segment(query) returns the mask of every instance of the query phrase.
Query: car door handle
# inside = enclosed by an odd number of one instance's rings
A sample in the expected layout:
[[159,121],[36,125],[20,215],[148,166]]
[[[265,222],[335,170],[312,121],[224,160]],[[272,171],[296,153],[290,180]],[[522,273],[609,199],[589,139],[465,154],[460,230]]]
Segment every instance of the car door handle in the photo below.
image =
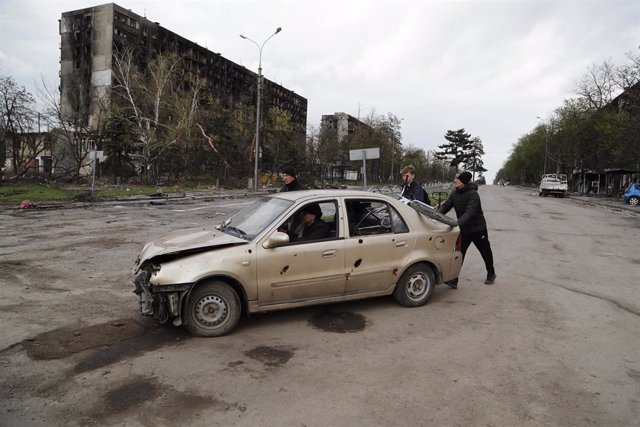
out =
[[327,250],[323,252],[322,255],[323,258],[327,258],[332,257],[336,255],[336,250]]
[[401,241],[399,241],[395,243],[395,246],[398,247],[406,247],[407,245],[407,241],[405,240]]

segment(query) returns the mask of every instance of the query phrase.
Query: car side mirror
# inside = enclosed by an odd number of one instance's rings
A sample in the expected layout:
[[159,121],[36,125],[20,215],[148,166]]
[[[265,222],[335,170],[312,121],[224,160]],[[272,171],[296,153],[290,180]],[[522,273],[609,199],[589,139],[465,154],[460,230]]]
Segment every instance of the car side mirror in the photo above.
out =
[[263,244],[263,248],[267,249],[274,248],[287,244],[290,242],[288,234],[283,232],[276,231],[270,236],[268,238]]

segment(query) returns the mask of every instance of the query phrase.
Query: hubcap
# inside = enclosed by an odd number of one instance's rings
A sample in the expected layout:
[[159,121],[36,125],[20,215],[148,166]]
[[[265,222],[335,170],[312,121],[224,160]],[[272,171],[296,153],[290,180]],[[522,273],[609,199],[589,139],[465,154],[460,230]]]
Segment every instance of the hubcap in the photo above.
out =
[[195,318],[201,323],[207,326],[215,326],[221,323],[226,319],[228,312],[228,307],[226,301],[218,296],[212,295],[207,295],[199,300],[195,308]]
[[636,197],[632,197],[629,201],[630,204],[633,205],[638,205],[640,201],[640,199]]
[[419,300],[423,297],[426,292],[428,288],[428,280],[425,275],[421,274],[416,274],[410,278],[407,287],[407,293],[410,299],[415,300],[413,301]]

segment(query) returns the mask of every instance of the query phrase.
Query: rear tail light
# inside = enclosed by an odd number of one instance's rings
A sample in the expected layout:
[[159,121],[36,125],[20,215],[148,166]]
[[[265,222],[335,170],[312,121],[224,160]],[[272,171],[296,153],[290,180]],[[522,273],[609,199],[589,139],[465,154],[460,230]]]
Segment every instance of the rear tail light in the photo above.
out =
[[455,249],[457,252],[461,252],[461,234],[458,234],[458,236],[455,245]]

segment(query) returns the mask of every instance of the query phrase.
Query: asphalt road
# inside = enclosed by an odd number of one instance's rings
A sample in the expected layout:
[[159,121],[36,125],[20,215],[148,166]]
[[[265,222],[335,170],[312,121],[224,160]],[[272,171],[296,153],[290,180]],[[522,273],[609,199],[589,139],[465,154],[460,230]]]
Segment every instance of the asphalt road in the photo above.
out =
[[341,426],[345,425],[621,426],[640,425],[640,251],[640,210],[625,210],[573,199],[539,198],[535,192],[514,187],[481,187],[481,195],[490,230],[498,277],[494,286],[483,285],[484,269],[478,251],[470,248],[457,291],[440,285],[428,305],[414,309],[403,308],[388,298],[262,314],[243,320],[232,335],[213,339],[192,338],[182,328],[158,327],[139,316],[136,296],[132,292],[130,270],[139,249],[145,241],[175,229],[215,225],[250,201],[243,198],[149,206],[145,203],[121,205],[105,204],[72,209],[0,210],[0,360],[0,425],[192,425],[199,426],[226,425]]

